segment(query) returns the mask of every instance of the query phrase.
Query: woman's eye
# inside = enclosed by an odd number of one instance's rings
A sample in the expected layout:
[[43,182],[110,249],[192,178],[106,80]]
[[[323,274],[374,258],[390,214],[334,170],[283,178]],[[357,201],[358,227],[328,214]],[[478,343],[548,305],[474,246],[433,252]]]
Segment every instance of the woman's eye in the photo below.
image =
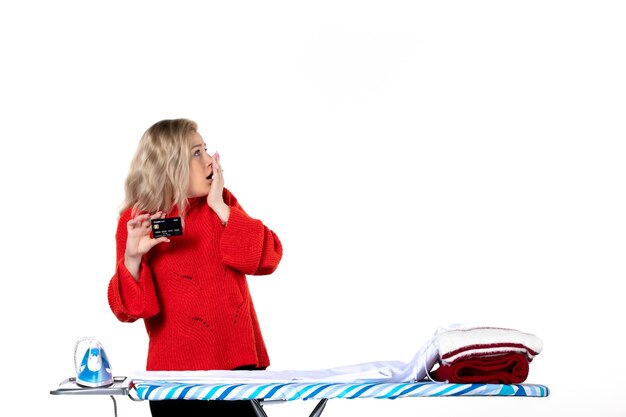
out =
[[193,155],[196,156],[200,156],[200,152],[199,150],[195,150]]

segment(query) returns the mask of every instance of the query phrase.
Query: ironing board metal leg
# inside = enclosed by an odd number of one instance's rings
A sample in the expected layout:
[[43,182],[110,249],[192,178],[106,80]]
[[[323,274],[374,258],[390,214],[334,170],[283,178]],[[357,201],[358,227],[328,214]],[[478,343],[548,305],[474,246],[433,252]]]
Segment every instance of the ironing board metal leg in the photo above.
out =
[[320,400],[312,412],[309,417],[319,417],[322,413],[326,405],[328,399],[324,398],[325,399]]
[[260,404],[260,402],[256,399],[252,399],[254,400],[251,400],[255,413],[257,416],[258,417],[267,417],[267,415]]
[[114,407],[114,417],[117,417],[117,406],[116,401],[113,395],[110,395],[110,397],[113,401]]

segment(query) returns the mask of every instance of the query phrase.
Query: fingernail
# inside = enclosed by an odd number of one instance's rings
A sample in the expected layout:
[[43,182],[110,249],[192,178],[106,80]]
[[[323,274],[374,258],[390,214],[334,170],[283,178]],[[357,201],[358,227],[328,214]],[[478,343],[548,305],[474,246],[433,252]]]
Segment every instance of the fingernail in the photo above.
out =
[[214,158],[219,159],[220,157],[219,153],[216,151],[214,155]]

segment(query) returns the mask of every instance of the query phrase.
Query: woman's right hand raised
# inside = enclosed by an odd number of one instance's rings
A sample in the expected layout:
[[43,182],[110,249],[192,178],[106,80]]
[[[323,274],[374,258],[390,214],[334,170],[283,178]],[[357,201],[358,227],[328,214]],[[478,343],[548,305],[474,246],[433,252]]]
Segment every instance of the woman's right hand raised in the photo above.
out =
[[139,215],[127,222],[127,236],[125,256],[125,263],[130,273],[137,279],[142,256],[155,246],[161,243],[171,241],[166,237],[160,237],[155,239],[150,236],[151,226],[151,219],[165,218],[165,213],[160,211],[151,215],[147,213]]

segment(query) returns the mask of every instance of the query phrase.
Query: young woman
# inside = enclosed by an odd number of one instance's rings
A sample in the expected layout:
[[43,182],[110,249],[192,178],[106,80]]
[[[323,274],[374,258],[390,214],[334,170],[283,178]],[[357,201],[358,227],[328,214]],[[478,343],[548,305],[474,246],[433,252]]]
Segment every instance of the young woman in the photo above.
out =
[[[194,122],[186,119],[158,121],[144,133],[132,162],[125,186],[126,196],[121,212],[116,233],[117,253],[116,269],[108,288],[108,300],[112,311],[121,322],[131,322],[143,318],[149,339],[146,370],[210,370],[263,369],[269,366],[269,360],[245,276],[271,274],[277,268],[282,256],[282,246],[277,236],[260,221],[247,215],[233,195],[224,186],[223,172],[217,153],[211,156],[206,151],[206,145]],[[252,406],[248,401],[202,401],[171,400],[150,402],[152,416],[175,415],[220,415],[255,416]],[[154,238],[151,233],[151,219],[178,217],[182,219],[182,235]]]

